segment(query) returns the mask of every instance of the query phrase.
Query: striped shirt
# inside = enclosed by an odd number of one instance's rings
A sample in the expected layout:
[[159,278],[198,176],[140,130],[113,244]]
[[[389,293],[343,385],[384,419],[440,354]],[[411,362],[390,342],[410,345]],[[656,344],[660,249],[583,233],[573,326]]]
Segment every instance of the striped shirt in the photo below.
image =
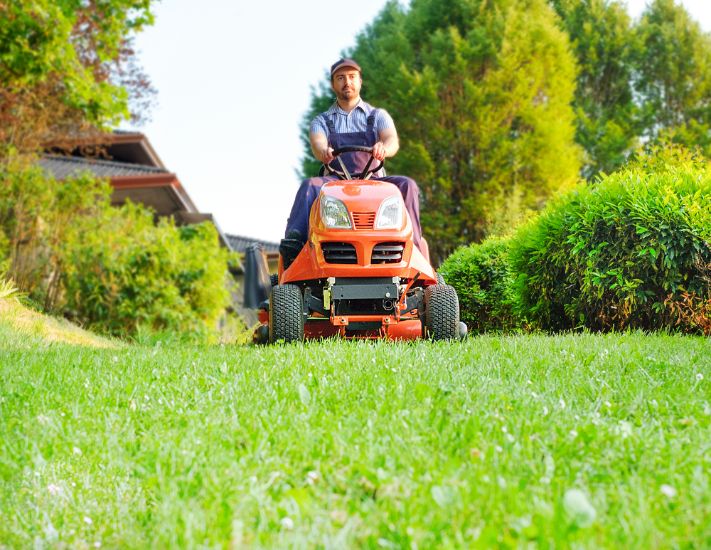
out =
[[[335,129],[339,133],[364,132],[367,128],[367,118],[374,108],[369,104],[365,102],[361,99],[354,109],[349,113],[345,112],[336,102],[323,114],[334,122]],[[394,122],[390,115],[383,109],[378,109],[374,123],[374,127],[378,136],[383,129],[394,128]],[[328,137],[329,131],[321,115],[319,115],[312,120],[310,131],[313,134],[320,133],[324,134]]]

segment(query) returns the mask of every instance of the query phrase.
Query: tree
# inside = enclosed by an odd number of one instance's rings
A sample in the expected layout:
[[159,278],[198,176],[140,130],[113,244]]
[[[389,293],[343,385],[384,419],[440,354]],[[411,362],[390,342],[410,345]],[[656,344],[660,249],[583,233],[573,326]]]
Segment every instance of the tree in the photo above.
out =
[[[574,90],[575,66],[566,35],[558,28],[556,14],[541,0],[413,0],[408,10],[391,1],[372,24],[358,36],[352,55],[362,66],[364,75],[363,98],[388,110],[395,119],[401,139],[401,152],[389,162],[389,172],[408,174],[417,180],[423,195],[422,222],[434,261],[440,261],[458,245],[480,240],[488,234],[508,228],[527,211],[539,208],[549,196],[575,183],[580,165],[580,150],[574,143],[574,115],[570,105]],[[308,120],[332,101],[326,82],[314,94]],[[304,161],[304,173],[313,174],[311,160]]]
[[582,174],[587,179],[591,179],[600,172],[610,173],[620,167],[638,144],[638,109],[634,99],[633,87],[634,63],[636,51],[635,30],[624,5],[615,0],[552,0],[551,4],[559,15],[564,29],[569,34],[577,60],[578,68],[574,106],[576,114],[576,140],[586,151]]
[[134,97],[140,105],[150,87],[132,58],[131,39],[133,34],[153,21],[149,0],[7,0],[0,3],[0,158],[13,149],[22,152],[33,151],[47,141],[76,136],[80,130],[114,125],[129,116],[129,98]]
[[689,146],[699,146],[707,157],[711,157],[711,35],[702,31],[698,23],[693,20],[683,7],[670,0],[654,0],[645,10],[637,28],[639,44],[636,65],[638,76],[634,85],[642,103],[641,121],[643,136],[649,140],[669,140]]

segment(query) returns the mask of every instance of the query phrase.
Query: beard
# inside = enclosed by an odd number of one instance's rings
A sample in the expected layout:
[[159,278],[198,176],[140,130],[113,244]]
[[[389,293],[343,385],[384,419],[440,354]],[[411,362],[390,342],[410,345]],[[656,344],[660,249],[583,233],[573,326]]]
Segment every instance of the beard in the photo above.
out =
[[356,92],[354,88],[343,88],[345,89],[341,89],[339,93],[337,94],[339,99],[344,100],[342,101],[347,101],[351,99],[356,96]]

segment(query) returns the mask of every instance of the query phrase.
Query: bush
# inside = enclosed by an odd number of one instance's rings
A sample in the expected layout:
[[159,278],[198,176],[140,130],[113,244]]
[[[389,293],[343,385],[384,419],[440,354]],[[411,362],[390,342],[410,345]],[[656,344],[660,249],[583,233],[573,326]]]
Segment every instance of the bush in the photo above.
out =
[[77,231],[86,220],[98,216],[109,207],[111,188],[106,180],[99,180],[87,174],[58,181],[32,163],[34,158],[13,156],[0,161],[0,270],[7,272],[31,301],[51,311],[59,305],[61,262],[58,253],[60,244],[65,241],[70,230]]
[[200,340],[217,338],[218,323],[230,301],[226,286],[228,252],[219,246],[217,231],[210,223],[177,228],[170,219],[161,219],[156,227],[151,212],[139,206],[128,204],[119,209],[110,208],[104,216],[95,219],[95,228],[71,236],[62,247],[65,269],[63,277],[66,306],[78,320],[88,324],[90,328],[113,335],[135,335],[142,331],[187,334]]
[[707,164],[679,150],[645,157],[623,170],[601,178],[594,186],[582,187],[554,202],[537,218],[519,231],[513,241],[511,252],[512,266],[517,275],[516,288],[522,312],[543,328],[556,330],[583,327],[598,330],[635,328],[646,329],[676,328],[686,332],[709,332],[708,312],[711,308],[711,172]]
[[[34,158],[14,156],[0,161],[0,273],[7,273],[31,302],[50,312],[62,314],[102,332],[124,337],[159,333],[170,334],[177,338],[213,339],[218,333],[218,321],[230,321],[223,316],[230,301],[226,281],[228,253],[219,246],[216,229],[210,224],[177,228],[171,221],[161,220],[156,226],[153,213],[143,207],[132,205],[116,208],[110,206],[111,187],[106,180],[98,180],[88,173],[58,181],[33,164]],[[223,326],[221,336],[230,339],[244,324],[233,318],[227,327]]]
[[509,240],[500,238],[490,238],[482,243],[460,248],[445,260],[439,271],[444,277],[447,283],[455,288],[459,297],[461,318],[468,326],[472,334],[495,330],[508,330],[520,327],[521,321],[514,310],[513,277],[508,260]]

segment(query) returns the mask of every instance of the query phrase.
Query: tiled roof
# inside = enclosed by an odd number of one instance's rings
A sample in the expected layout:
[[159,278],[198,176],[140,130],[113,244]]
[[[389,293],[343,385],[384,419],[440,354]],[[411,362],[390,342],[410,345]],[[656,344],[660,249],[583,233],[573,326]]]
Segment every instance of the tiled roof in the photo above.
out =
[[154,174],[160,174],[169,173],[165,169],[149,166],[134,164],[112,161],[55,155],[46,155],[39,160],[39,165],[58,179],[62,179],[85,171],[89,171],[100,177],[133,176],[140,176]]
[[241,236],[227,234],[226,236],[232,250],[239,252],[245,252],[248,246],[254,244],[261,244],[265,253],[278,253],[279,249],[279,244],[277,243]]

